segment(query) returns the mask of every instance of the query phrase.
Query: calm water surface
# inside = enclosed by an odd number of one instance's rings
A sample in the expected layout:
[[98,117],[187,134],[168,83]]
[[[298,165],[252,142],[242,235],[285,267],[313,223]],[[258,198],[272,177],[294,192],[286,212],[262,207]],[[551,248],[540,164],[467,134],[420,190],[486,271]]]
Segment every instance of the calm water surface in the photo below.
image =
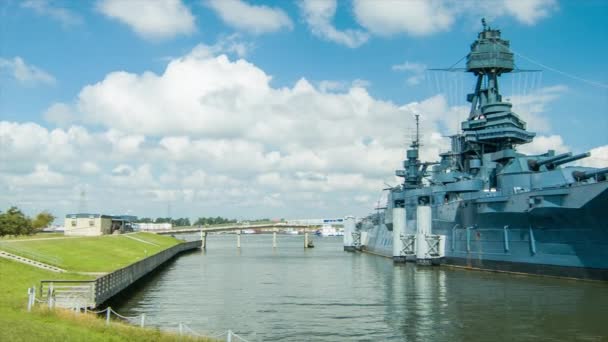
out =
[[146,280],[113,307],[123,315],[138,315],[145,312],[147,324],[170,330],[182,322],[198,332],[208,333],[231,329],[251,341],[576,341],[608,341],[608,284],[471,271],[441,267],[424,268],[413,265],[394,266],[390,259],[371,255],[343,252],[341,238],[314,238],[315,248],[304,250],[302,236],[278,236],[278,249],[271,249],[271,235],[242,235],[242,250],[236,250],[236,237],[232,235],[209,236],[207,250],[183,255]]

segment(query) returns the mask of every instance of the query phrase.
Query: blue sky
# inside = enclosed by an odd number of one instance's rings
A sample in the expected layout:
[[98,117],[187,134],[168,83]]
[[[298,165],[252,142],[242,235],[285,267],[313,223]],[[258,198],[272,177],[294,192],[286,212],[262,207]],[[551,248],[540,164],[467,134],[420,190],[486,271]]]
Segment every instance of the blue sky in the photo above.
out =
[[233,217],[277,216],[293,217],[362,215],[373,206],[385,181],[394,182],[393,171],[399,165],[414,109],[422,114],[427,143],[423,156],[430,160],[447,145],[439,136],[452,133],[463,113],[465,91],[473,85],[467,74],[439,76],[423,69],[450,66],[466,54],[480,27],[479,18],[486,16],[491,26],[500,28],[516,52],[542,65],[518,57],[516,64],[523,69],[542,69],[542,83],[537,75],[503,79],[503,90],[540,138],[522,151],[540,153],[548,148],[578,152],[593,150],[592,166],[608,165],[608,43],[608,4],[604,1],[558,1],[546,0],[481,2],[473,1],[295,1],[125,1],[26,1],[4,1],[0,8],[0,189],[0,208],[18,204],[29,212],[47,209],[59,215],[78,210],[80,192],[86,191],[86,210],[100,212],[127,212],[142,216],[163,216],[169,203],[175,216],[223,215]]

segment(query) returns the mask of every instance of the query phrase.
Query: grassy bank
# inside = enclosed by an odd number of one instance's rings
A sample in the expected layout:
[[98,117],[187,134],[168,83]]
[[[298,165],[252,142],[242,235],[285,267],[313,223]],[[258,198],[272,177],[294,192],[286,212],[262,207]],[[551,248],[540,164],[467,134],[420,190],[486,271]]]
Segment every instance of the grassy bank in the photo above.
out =
[[[0,258],[0,341],[191,341],[211,341],[179,336],[152,329],[142,329],[114,321],[110,326],[106,326],[104,320],[92,315],[75,315],[71,312],[63,310],[49,311],[39,307],[31,313],[26,312],[27,288],[39,284],[40,279],[92,279],[91,276],[75,273],[75,271],[92,272],[107,272],[127,265],[178,243],[177,239],[143,233],[132,235],[136,240],[123,236],[111,236],[95,238],[79,238],[21,241],[0,244],[0,249],[12,248],[12,252],[23,249],[50,259],[61,260],[55,265],[68,270],[68,273],[55,273],[8,260]],[[13,243],[19,246],[12,247]]]
[[177,239],[167,236],[163,236],[147,233],[135,233],[126,235],[113,235],[97,237],[70,237],[64,238],[4,240],[0,242],[0,249],[15,254],[59,267],[69,271],[82,272],[109,272],[126,266],[179,243]]

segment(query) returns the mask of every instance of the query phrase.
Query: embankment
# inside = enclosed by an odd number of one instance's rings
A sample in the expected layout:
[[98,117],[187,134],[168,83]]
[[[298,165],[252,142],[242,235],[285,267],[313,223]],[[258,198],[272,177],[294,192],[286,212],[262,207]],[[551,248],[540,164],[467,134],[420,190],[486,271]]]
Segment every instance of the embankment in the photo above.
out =
[[139,271],[144,271],[152,262],[139,263],[152,257],[157,262],[167,256],[158,255],[181,242],[169,237],[156,236],[152,234],[139,233],[131,235],[137,240],[124,236],[112,236],[93,238],[81,238],[33,240],[21,239],[11,241],[3,238],[0,244],[0,248],[11,252],[65,269],[67,273],[56,273],[13,261],[0,258],[0,328],[0,341],[178,341],[209,341],[205,339],[198,339],[162,332],[155,329],[143,329],[115,322],[106,327],[105,321],[93,315],[78,315],[62,310],[49,311],[40,307],[30,312],[26,312],[27,296],[27,288],[38,284],[42,279],[75,280],[94,280],[99,277],[98,273],[108,274],[138,264]]

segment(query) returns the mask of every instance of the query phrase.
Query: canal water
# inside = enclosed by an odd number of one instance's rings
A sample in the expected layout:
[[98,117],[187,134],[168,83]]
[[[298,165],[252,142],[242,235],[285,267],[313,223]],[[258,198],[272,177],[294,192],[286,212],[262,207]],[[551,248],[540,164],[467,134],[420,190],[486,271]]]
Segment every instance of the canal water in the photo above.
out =
[[601,283],[473,271],[443,267],[417,267],[411,264],[394,266],[392,260],[374,255],[343,252],[341,237],[314,238],[315,249],[303,249],[303,236],[279,235],[277,249],[271,248],[271,235],[242,235],[242,249],[236,250],[236,235],[213,235],[208,238],[207,250],[183,255],[143,281],[118,303],[111,304],[120,313],[129,317],[146,313],[146,323],[166,330],[176,330],[180,321],[199,333],[210,334],[230,329],[250,341],[576,341],[608,341],[608,285]]

